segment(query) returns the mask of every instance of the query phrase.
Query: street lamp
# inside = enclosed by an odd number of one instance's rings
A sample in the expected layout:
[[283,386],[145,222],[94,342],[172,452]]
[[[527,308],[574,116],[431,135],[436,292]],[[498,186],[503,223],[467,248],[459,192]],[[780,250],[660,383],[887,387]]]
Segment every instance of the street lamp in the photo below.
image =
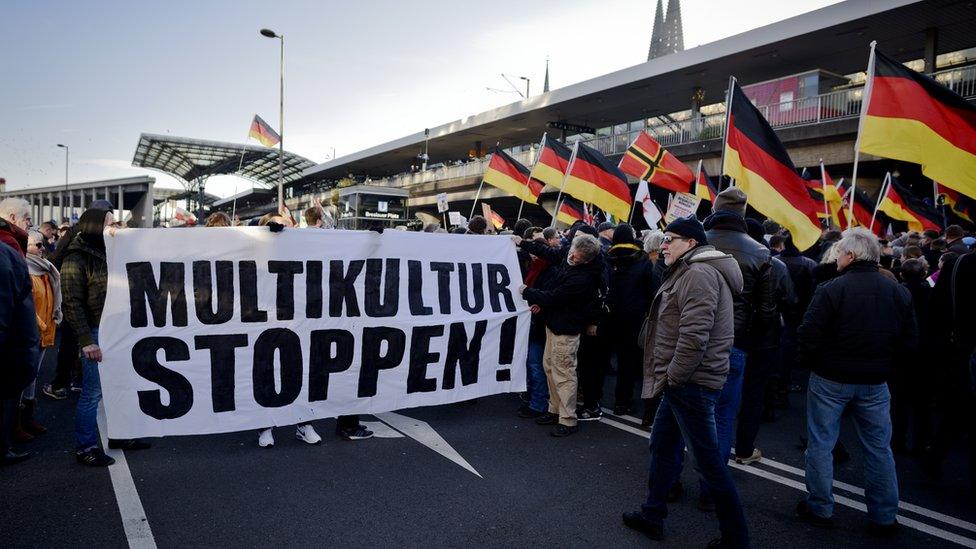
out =
[[[64,144],[57,144],[57,147],[65,149],[65,195],[70,194],[68,186],[68,179],[69,157],[69,147]],[[60,206],[62,212],[61,217],[65,217],[64,198],[62,196]],[[69,212],[69,224],[71,215]],[[52,208],[53,211],[53,205]]]
[[[501,77],[502,76],[516,92],[523,96],[526,100],[530,94],[530,78],[523,76],[515,76],[509,75],[502,73]],[[508,78],[516,78],[522,80],[526,82],[526,90],[524,96],[521,92]]]
[[280,41],[280,84],[279,97],[280,101],[279,120],[279,159],[278,163],[279,167],[278,188],[278,208],[279,212],[284,210],[283,193],[283,137],[284,133],[283,126],[283,99],[284,77],[284,36],[277,34],[273,31],[265,28],[260,30],[261,35],[268,38],[278,38]]

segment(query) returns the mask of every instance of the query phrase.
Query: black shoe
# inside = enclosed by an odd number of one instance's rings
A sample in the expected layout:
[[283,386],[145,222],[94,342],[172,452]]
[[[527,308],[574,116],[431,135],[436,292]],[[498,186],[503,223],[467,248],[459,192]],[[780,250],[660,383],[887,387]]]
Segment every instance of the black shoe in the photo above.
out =
[[805,499],[799,501],[795,509],[796,515],[804,522],[813,526],[821,528],[833,528],[833,522],[832,518],[821,517],[813,513],[809,507]]
[[358,427],[348,430],[339,430],[339,436],[344,440],[351,441],[368,439],[373,437],[374,433],[360,424]]
[[48,384],[43,386],[42,391],[43,394],[55,400],[64,400],[68,398],[68,389],[64,388],[59,388],[55,389],[52,385]]
[[867,533],[872,536],[882,538],[890,538],[895,536],[900,531],[900,524],[896,521],[890,524],[877,524],[879,523],[868,522],[867,529]]
[[109,439],[108,448],[127,451],[133,451],[149,449],[152,445],[150,443],[134,439]]
[[598,406],[593,410],[589,410],[584,408],[577,413],[578,421],[598,421],[603,417],[603,413],[601,408]]
[[697,507],[700,511],[705,512],[714,512],[716,508],[715,502],[712,497],[705,494],[701,494],[698,500]]
[[683,486],[679,480],[673,484],[669,490],[666,497],[666,501],[669,503],[673,503],[677,502],[681,500],[683,496]]
[[624,406],[618,405],[613,408],[613,414],[616,416],[631,415],[635,410],[630,406]]
[[626,512],[622,514],[623,523],[630,528],[642,533],[652,540],[664,540],[663,527],[655,525],[648,521],[641,512]]
[[0,458],[0,466],[8,466],[23,462],[29,459],[34,455],[30,452],[19,452],[9,448]]
[[547,412],[535,419],[535,423],[539,425],[553,425],[557,424],[559,419],[557,415],[549,412]]
[[553,429],[550,433],[551,436],[559,438],[568,436],[573,434],[579,431],[579,425],[572,426],[560,425]]
[[83,452],[76,453],[76,459],[79,464],[94,467],[106,467],[115,463],[114,459],[108,456],[99,448],[93,448]]
[[543,412],[534,410],[527,406],[523,406],[519,408],[517,415],[521,418],[539,418],[546,414]]

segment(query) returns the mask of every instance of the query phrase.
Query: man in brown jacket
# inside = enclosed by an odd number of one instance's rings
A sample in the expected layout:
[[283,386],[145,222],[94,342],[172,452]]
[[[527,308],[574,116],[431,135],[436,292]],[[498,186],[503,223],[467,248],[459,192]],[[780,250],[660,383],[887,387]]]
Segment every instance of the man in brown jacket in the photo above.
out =
[[651,398],[663,394],[654,422],[650,442],[649,496],[639,512],[623,513],[624,523],[653,539],[662,539],[668,491],[678,478],[681,468],[679,457],[685,444],[690,448],[703,480],[715,502],[722,536],[716,543],[723,547],[749,547],[748,529],[736,489],[726,463],[729,455],[720,456],[715,421],[715,404],[728,373],[730,350],[734,339],[733,294],[741,291],[743,283],[742,273],[733,257],[708,246],[704,228],[695,216],[675,220],[666,228],[662,251],[667,267],[662,284],[651,305],[644,336],[644,364],[645,380],[642,397]]

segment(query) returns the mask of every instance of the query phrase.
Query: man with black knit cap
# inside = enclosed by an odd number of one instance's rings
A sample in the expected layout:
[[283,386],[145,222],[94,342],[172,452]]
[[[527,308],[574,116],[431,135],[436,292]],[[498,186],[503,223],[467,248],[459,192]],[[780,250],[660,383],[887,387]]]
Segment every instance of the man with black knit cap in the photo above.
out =
[[662,283],[651,304],[644,335],[644,382],[642,398],[653,398],[662,394],[651,432],[648,495],[639,512],[624,513],[623,520],[626,525],[656,540],[663,539],[663,521],[667,514],[668,493],[680,475],[682,448],[688,445],[704,482],[714,499],[722,536],[714,545],[724,547],[749,547],[748,529],[736,488],[727,465],[728,454],[721,454],[716,432],[715,408],[729,371],[729,355],[734,339],[734,298],[742,289],[742,274],[734,258],[708,245],[708,238],[701,223],[693,216],[675,220],[667,226],[661,250],[667,267]]
[[[716,408],[716,422],[720,451],[725,457],[729,456],[742,394],[743,383],[754,383],[760,381],[749,379],[747,360],[750,352],[766,345],[762,339],[770,334],[767,325],[777,319],[777,306],[771,277],[772,273],[770,250],[749,237],[745,220],[747,196],[739,187],[729,187],[718,194],[714,202],[713,213],[703,221],[709,243],[718,250],[734,257],[740,268],[743,280],[743,290],[734,300],[734,318],[735,338],[730,356],[729,375]],[[761,459],[761,453],[754,448],[748,455],[736,456],[739,463],[751,463]],[[707,496],[700,502],[703,507],[711,507]],[[759,403],[742,403],[743,407],[761,405],[761,399]]]

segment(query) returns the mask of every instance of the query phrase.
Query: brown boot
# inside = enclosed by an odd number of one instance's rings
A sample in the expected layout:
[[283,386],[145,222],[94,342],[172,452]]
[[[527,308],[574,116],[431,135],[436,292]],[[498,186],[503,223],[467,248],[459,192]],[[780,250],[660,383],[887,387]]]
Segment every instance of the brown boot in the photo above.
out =
[[33,440],[34,436],[22,429],[22,420],[23,415],[21,407],[18,404],[16,411],[16,416],[14,422],[14,426],[12,431],[12,435],[15,441],[19,443],[29,442],[29,441]]
[[36,399],[25,399],[23,402],[23,409],[21,419],[21,426],[22,430],[35,437],[43,434],[47,432],[46,428],[35,420],[34,415],[36,408]]

